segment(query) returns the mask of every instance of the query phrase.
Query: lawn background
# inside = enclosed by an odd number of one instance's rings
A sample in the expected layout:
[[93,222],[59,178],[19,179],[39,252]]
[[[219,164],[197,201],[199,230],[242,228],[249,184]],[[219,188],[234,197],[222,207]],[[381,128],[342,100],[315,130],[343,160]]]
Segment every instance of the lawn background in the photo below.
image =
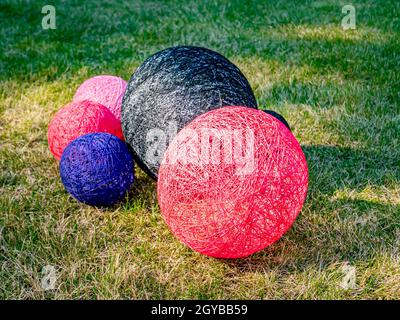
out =
[[[341,26],[341,7],[350,2],[328,1],[93,1],[17,1],[1,0],[0,8],[0,298],[149,299],[161,298],[322,299],[400,298],[400,147],[400,1],[353,1],[356,11],[357,29],[344,31]],[[136,167],[137,181],[127,199],[111,209],[101,210],[77,203],[64,190],[59,177],[58,167],[47,147],[47,125],[57,110],[71,100],[77,87],[87,78],[99,74],[116,74],[127,80],[146,57],[166,47],[183,44],[204,46],[222,53],[239,66],[252,85],[260,107],[279,111],[289,122],[307,157],[310,174],[310,187],[305,205],[293,227],[282,239],[265,250],[245,259],[221,260],[205,257],[180,244],[169,231],[161,217],[156,199],[155,184]],[[55,5],[57,15],[57,30],[43,30],[41,8],[47,4]],[[55,290],[43,291],[41,284],[45,265],[55,266],[57,274]],[[356,267],[356,286],[348,289],[341,288],[345,266]]]

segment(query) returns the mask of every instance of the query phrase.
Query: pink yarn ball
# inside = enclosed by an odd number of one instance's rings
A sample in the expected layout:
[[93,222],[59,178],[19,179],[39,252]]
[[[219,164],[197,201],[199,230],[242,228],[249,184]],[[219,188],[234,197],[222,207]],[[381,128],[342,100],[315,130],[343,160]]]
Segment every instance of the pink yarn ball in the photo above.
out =
[[245,257],[265,248],[279,239],[292,225],[301,209],[306,196],[308,183],[308,170],[305,157],[299,144],[289,129],[273,116],[256,109],[241,107],[224,107],[199,116],[177,134],[165,153],[159,170],[158,183],[158,198],[161,211],[164,219],[176,237],[193,249],[205,255],[220,258],[236,258]]
[[113,134],[123,141],[123,137],[120,123],[110,111],[104,106],[98,103],[86,100],[75,102],[68,104],[58,111],[51,121],[48,127],[48,139],[49,149],[57,160],[60,160],[63,151],[70,142],[80,136],[88,133],[105,132]]
[[82,83],[77,90],[74,96],[73,100],[74,102],[82,100],[90,100],[101,104],[105,106],[113,113],[116,118],[120,121],[121,115],[121,106],[127,83],[126,81],[119,77],[107,75],[99,75],[91,78]]

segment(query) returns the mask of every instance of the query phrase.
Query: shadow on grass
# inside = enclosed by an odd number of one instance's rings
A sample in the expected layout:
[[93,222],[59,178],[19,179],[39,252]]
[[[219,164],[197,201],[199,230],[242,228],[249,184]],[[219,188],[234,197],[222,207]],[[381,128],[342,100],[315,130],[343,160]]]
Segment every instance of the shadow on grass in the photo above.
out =
[[[383,43],[369,43],[362,40],[342,39],[315,39],[291,38],[283,35],[277,36],[266,36],[259,38],[252,34],[243,34],[240,40],[235,39],[235,35],[228,35],[229,43],[237,41],[236,45],[223,45],[216,43],[206,43],[201,40],[191,42],[183,41],[179,44],[205,46],[217,51],[231,59],[236,58],[243,60],[258,58],[267,61],[276,61],[286,66],[291,65],[295,67],[310,67],[316,75],[326,76],[339,73],[349,80],[364,80],[379,84],[383,81],[394,81],[395,70],[399,69],[397,62],[400,51],[395,42]],[[120,37],[110,44],[104,44],[100,53],[94,42],[81,43],[81,39],[76,43],[59,39],[51,40],[45,35],[39,35],[35,42],[35,47],[32,47],[32,40],[21,41],[20,50],[24,55],[4,57],[5,65],[0,80],[14,80],[30,82],[41,78],[49,81],[59,78],[66,73],[75,73],[80,69],[84,67],[100,72],[109,71],[113,69],[124,70],[134,63],[141,64],[146,56],[153,54],[157,51],[177,44],[166,41],[153,45],[151,50],[144,51],[146,46],[140,51],[140,55],[131,48],[126,46],[127,41],[141,46],[142,39]],[[78,52],[84,51],[85,55],[75,53],[74,46]],[[133,73],[133,69],[128,74]]]
[[[369,186],[380,187],[397,184],[400,179],[400,170],[396,159],[386,154],[376,154],[366,151],[330,146],[303,146],[309,165],[309,190],[307,199],[302,211],[292,228],[282,239],[264,250],[244,259],[232,260],[220,260],[232,267],[251,272],[271,268],[278,268],[288,272],[293,271],[305,270],[311,267],[318,269],[332,263],[341,263],[345,261],[361,261],[368,262],[376,256],[377,252],[391,254],[396,254],[398,250],[396,243],[400,226],[400,205],[366,199],[358,199],[350,194],[361,192]],[[334,195],[342,189],[345,195],[339,198]]]
[[126,209],[145,209],[152,210],[157,204],[157,187],[156,182],[145,174],[141,169],[136,166],[135,171],[135,181],[133,187],[128,194],[128,198],[125,203]]
[[[362,36],[362,31],[367,30],[374,34],[372,27],[357,25],[361,33],[358,37],[351,37],[358,32],[342,34],[340,28],[336,38],[324,39],[323,34],[330,38],[332,32],[340,23],[338,15],[332,13],[336,5],[326,5],[314,8],[308,3],[292,5],[283,2],[275,5],[255,2],[251,5],[244,5],[240,2],[222,6],[225,14],[219,13],[221,4],[207,2],[201,5],[194,3],[183,4],[179,3],[147,5],[145,1],[134,4],[122,4],[118,3],[100,6],[96,3],[90,1],[84,5],[79,2],[68,2],[57,5],[57,29],[49,31],[41,28],[42,15],[38,14],[42,5],[34,3],[20,4],[8,4],[1,7],[4,12],[4,26],[11,35],[1,42],[7,50],[0,54],[0,79],[5,81],[12,80],[30,82],[43,79],[50,81],[69,74],[75,75],[82,67],[100,73],[116,71],[131,74],[134,70],[124,71],[129,65],[142,63],[145,57],[169,46],[180,44],[187,44],[205,46],[218,51],[230,58],[275,60],[285,65],[292,64],[298,67],[306,65],[312,67],[316,73],[325,76],[331,73],[342,73],[349,79],[360,79],[378,82],[394,80],[395,70],[400,69],[397,62],[400,51],[396,41],[387,41],[393,34],[375,30],[377,40],[373,42],[366,36]],[[204,20],[184,19],[191,15],[198,16]],[[315,31],[305,36],[307,30]],[[229,30],[229,26],[235,26],[235,30]],[[210,11],[210,7],[215,7],[215,12]],[[134,14],[128,14],[127,9],[131,10]],[[113,12],[112,16],[108,16],[109,11]],[[295,25],[298,29],[288,28]],[[192,11],[199,6],[199,11]],[[24,28],[17,29],[21,24]],[[379,21],[380,27],[384,21]]]
[[[303,146],[309,166],[309,186],[308,197],[301,213],[293,226],[283,238],[264,250],[244,259],[220,261],[243,272],[251,272],[273,268],[277,268],[287,272],[305,270],[311,267],[320,268],[333,263],[341,263],[345,261],[360,261],[367,262],[374,258],[378,252],[392,254],[397,253],[396,242],[400,225],[400,205],[377,200],[374,189],[398,184],[400,180],[400,170],[395,158],[388,154],[331,146]],[[157,204],[156,182],[139,169],[136,169],[137,178],[125,204],[129,210],[154,208]],[[372,188],[368,193],[373,199],[358,198],[357,194],[363,192],[368,188]]]

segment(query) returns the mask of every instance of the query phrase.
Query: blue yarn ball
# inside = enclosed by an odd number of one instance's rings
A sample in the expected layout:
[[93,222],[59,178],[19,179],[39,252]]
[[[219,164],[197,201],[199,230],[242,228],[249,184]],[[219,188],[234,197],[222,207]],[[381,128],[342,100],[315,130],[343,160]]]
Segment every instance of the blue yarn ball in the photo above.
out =
[[92,206],[110,206],[114,204],[123,197],[133,184],[134,178],[134,163],[130,152],[126,144],[114,135],[107,133],[91,133],[79,137],[71,142],[64,150],[60,162],[60,173],[62,182],[69,193],[79,201]]

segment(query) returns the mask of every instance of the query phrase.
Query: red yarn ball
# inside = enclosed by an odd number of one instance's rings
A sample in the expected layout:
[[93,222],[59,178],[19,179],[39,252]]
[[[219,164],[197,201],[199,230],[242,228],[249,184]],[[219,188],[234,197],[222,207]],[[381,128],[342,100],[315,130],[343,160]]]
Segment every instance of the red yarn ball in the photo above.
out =
[[127,82],[123,79],[119,77],[115,76],[107,75],[98,75],[100,76],[95,76],[85,81],[80,85],[75,94],[73,100],[75,102],[83,100],[90,100],[101,104],[108,108],[114,115],[119,121],[121,117],[121,110],[122,100],[127,86]]
[[107,132],[115,135],[119,138],[123,140],[123,135],[121,129],[120,123],[106,107],[98,103],[86,100],[75,102],[69,104],[60,109],[53,118],[50,123],[48,129],[48,142],[50,150],[56,159],[60,160],[63,150],[71,141],[84,134],[99,132]]
[[164,219],[174,234],[183,242],[193,249],[205,255],[220,258],[234,258],[245,257],[263,249],[277,240],[290,228],[301,209],[306,196],[308,183],[308,171],[305,157],[299,144],[291,132],[278,120],[272,116],[259,110],[242,107],[225,107],[204,114],[198,117],[177,134],[166,151],[159,171],[158,182],[158,198],[161,211]]

